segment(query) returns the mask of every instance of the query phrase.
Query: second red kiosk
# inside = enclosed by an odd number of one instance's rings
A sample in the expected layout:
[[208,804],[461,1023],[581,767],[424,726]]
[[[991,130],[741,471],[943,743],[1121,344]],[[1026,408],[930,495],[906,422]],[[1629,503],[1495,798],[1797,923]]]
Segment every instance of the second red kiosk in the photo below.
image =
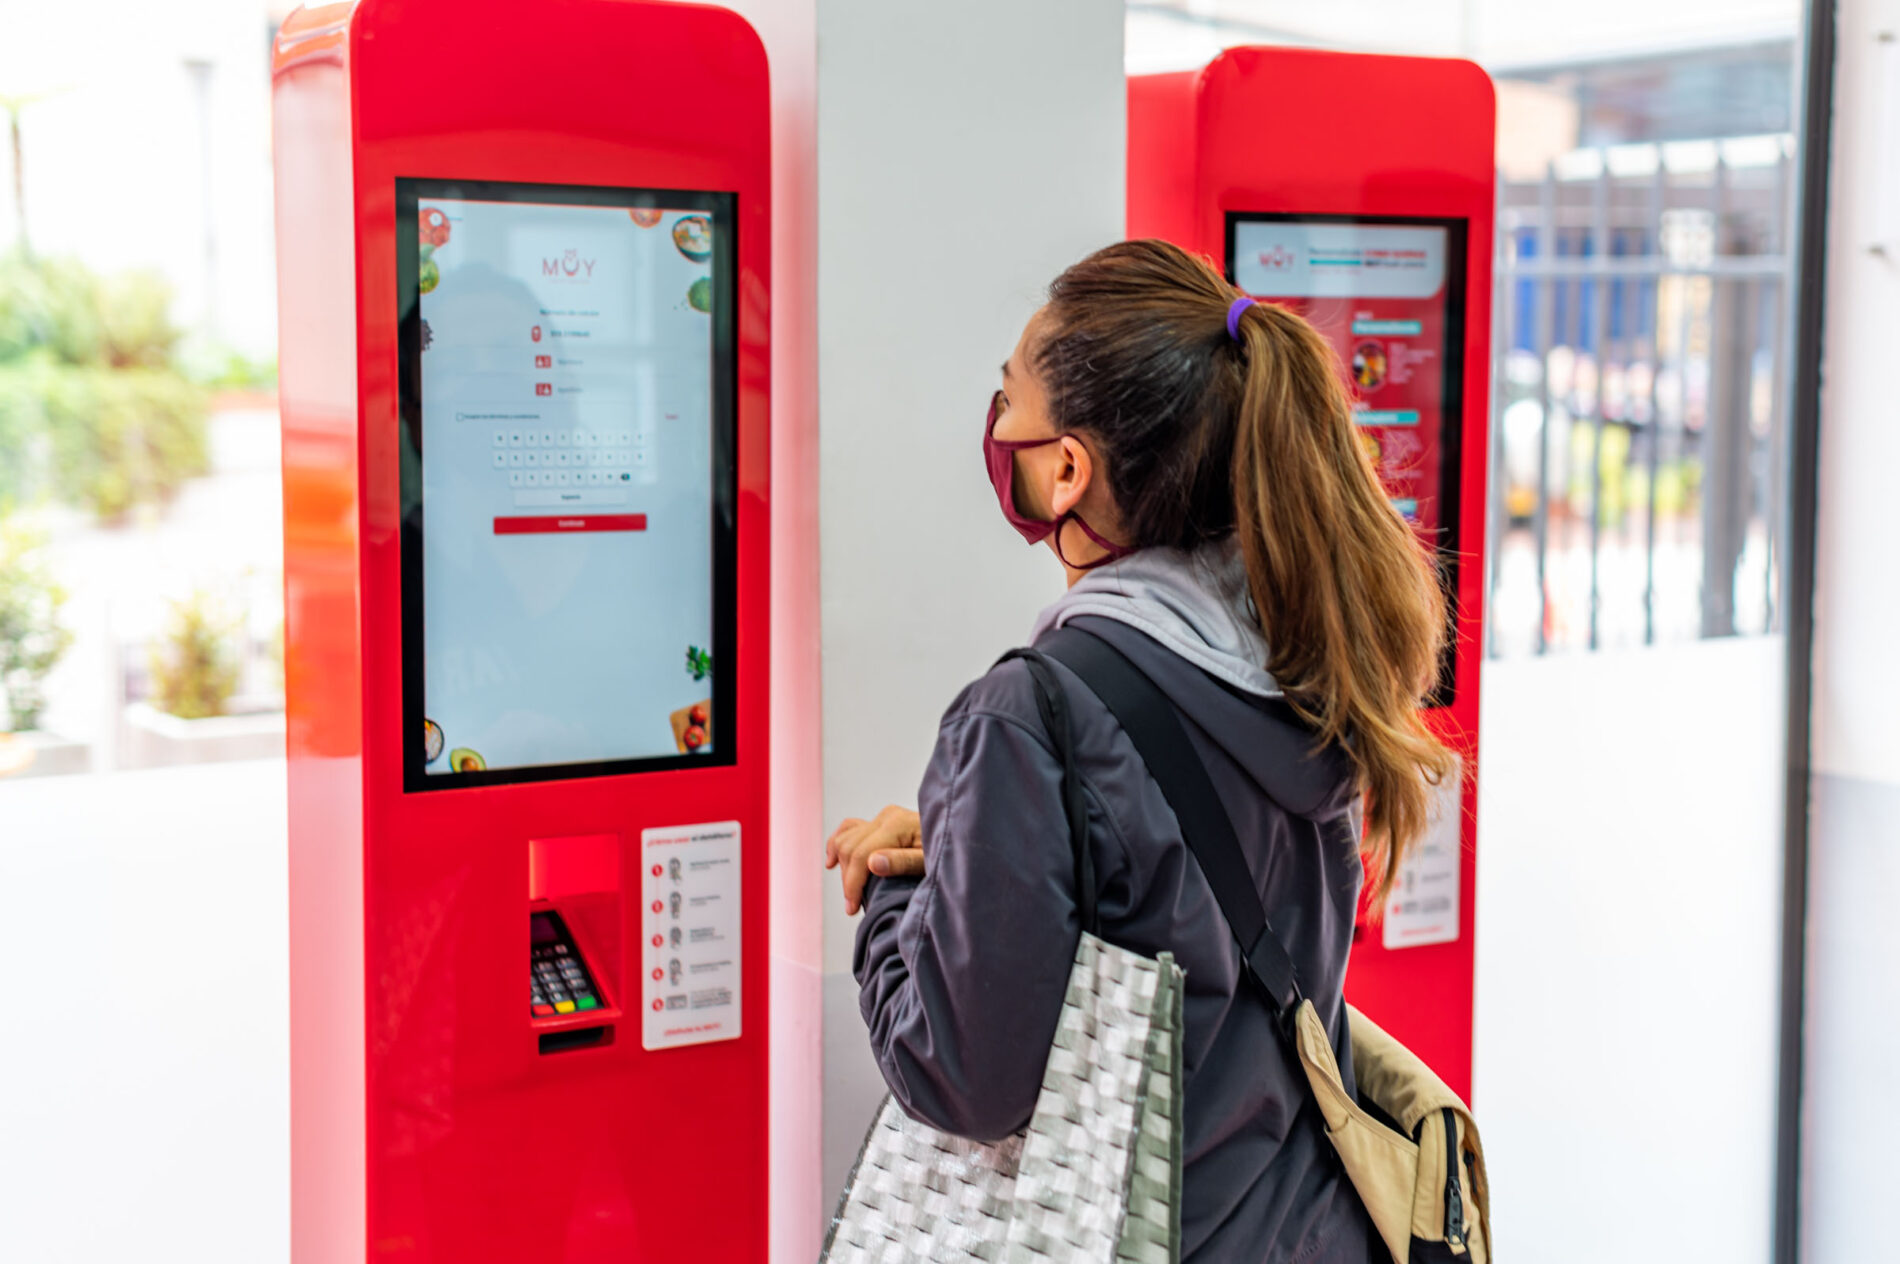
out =
[[1430,707],[1432,723],[1466,754],[1462,776],[1442,793],[1435,827],[1399,877],[1394,896],[1378,919],[1363,917],[1348,976],[1347,996],[1416,1050],[1463,1096],[1471,1092],[1476,786],[1485,529],[1490,307],[1493,240],[1495,97],[1487,75],[1469,62],[1253,47],[1229,49],[1200,71],[1131,78],[1129,95],[1128,236],[1165,238],[1215,260],[1242,292],[1301,311],[1332,341],[1357,399],[1359,431],[1397,509],[1434,548],[1455,615],[1454,634]]

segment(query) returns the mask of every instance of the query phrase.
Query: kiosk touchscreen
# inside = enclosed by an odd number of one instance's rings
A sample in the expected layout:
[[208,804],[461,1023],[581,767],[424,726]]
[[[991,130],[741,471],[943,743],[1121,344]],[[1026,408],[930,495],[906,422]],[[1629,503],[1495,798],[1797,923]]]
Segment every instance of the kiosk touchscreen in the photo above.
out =
[[[1465,255],[1467,226],[1464,220],[1229,212],[1226,218],[1228,273],[1237,288],[1257,299],[1279,303],[1300,313],[1331,342],[1350,379],[1359,438],[1381,476],[1393,505],[1435,551],[1447,593],[1456,594],[1459,560]],[[1455,687],[1455,662],[1448,651],[1434,705],[1447,704]]]
[[730,762],[734,555],[733,197],[724,193],[399,180],[404,626],[407,786],[422,789]]

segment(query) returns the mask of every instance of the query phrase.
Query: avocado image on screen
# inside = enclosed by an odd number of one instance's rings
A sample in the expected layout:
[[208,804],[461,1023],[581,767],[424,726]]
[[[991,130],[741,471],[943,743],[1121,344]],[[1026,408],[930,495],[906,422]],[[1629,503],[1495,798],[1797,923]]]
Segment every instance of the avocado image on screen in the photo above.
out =
[[485,761],[480,754],[470,748],[457,748],[449,753],[450,765],[455,772],[464,772],[481,771],[486,769]]
[[701,277],[693,282],[689,288],[687,295],[688,304],[694,311],[711,314],[713,303],[712,287],[709,277]]

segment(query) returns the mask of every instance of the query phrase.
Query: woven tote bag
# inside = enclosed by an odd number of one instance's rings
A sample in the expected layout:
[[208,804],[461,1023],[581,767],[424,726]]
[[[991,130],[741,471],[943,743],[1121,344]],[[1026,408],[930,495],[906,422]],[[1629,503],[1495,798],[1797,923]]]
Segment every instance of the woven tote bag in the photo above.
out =
[[1032,1118],[1025,1130],[996,1144],[959,1139],[911,1118],[887,1096],[858,1156],[822,1250],[821,1264],[978,1260],[1009,1264],[1169,1264],[1178,1258],[1181,1175],[1182,1007],[1184,975],[1169,953],[1151,960],[1098,938],[1093,867],[1087,843],[1086,807],[1074,762],[1065,700],[1045,661],[1033,651],[1012,651],[1026,662],[1037,685],[1039,708],[1061,759],[1082,927],[1069,980]]

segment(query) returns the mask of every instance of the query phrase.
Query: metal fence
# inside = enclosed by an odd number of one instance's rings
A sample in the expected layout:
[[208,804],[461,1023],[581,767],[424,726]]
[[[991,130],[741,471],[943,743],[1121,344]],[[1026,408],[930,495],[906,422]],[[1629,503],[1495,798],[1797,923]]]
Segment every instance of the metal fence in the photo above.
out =
[[1497,656],[1634,645],[1768,631],[1778,626],[1777,589],[1789,356],[1793,144],[1787,135],[1621,147],[1570,154],[1535,180],[1500,178],[1494,345],[1488,652]]

